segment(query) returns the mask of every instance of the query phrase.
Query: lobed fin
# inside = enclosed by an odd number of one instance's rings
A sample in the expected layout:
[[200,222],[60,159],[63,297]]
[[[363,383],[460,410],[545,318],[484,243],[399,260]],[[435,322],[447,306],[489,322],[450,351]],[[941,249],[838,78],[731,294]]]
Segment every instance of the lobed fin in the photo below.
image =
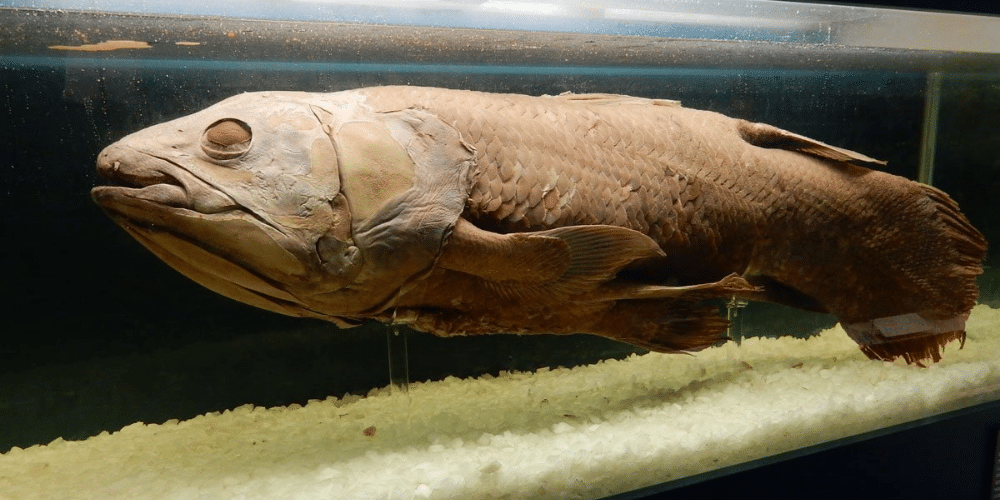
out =
[[491,282],[510,282],[528,284],[542,283],[556,280],[566,272],[570,261],[570,250],[567,244],[559,239],[531,233],[498,234],[480,229],[461,217],[448,236],[437,262],[438,266],[476,276]]
[[594,296],[599,300],[671,299],[676,299],[694,302],[722,298],[728,298],[734,295],[743,296],[764,291],[762,289],[751,284],[738,274],[733,273],[715,282],[682,286],[671,286],[640,284],[624,282],[613,282],[600,289]]
[[948,319],[929,319],[915,313],[911,313],[856,323],[841,324],[844,330],[859,346],[863,353],[871,359],[890,361],[902,357],[907,363],[923,366],[922,361],[927,359],[937,363],[941,358],[941,352],[945,345],[954,340],[960,340],[960,348],[964,345],[966,334],[964,327],[968,316],[967,312]]
[[928,359],[935,363],[941,360],[941,354],[946,344],[954,340],[960,340],[960,348],[965,347],[966,331],[957,331],[927,334],[917,334],[870,344],[859,344],[860,349],[869,359],[887,361],[902,357],[909,364],[914,364],[923,367],[923,361]]
[[[981,263],[985,257],[988,245],[984,235],[973,226],[961,212],[956,202],[942,191],[931,186],[921,184],[920,186],[927,198],[933,202],[938,216],[943,224],[945,235],[950,241],[956,254],[953,264],[964,274],[974,277],[982,273]],[[971,308],[978,295],[978,288],[974,279],[967,281],[968,286],[959,292]]]
[[560,278],[566,284],[596,284],[605,282],[614,278],[618,271],[634,260],[665,255],[655,241],[640,232],[621,227],[604,225],[563,227],[544,231],[535,234],[560,239],[570,248],[570,261],[565,273]]
[[640,300],[617,302],[612,309],[608,311],[597,326],[602,335],[653,351],[670,353],[698,351],[718,344],[727,340],[726,332],[730,325],[729,320],[720,316],[717,306],[706,303],[698,303],[681,300]]
[[825,159],[869,167],[877,167],[886,165],[885,161],[878,160],[857,152],[834,146],[766,124],[751,122],[744,120],[737,120],[737,129],[743,140],[754,146],[773,149],[783,149]]
[[647,236],[634,230],[613,226],[598,225],[566,227],[530,233],[499,234],[480,229],[461,218],[448,238],[437,263],[442,268],[458,271],[484,279],[505,296],[539,297],[545,294],[556,294],[562,297],[590,292],[602,283],[612,280],[619,270],[635,260],[664,255],[658,245]]
[[987,246],[985,238],[960,211],[958,205],[945,193],[931,186],[919,185],[923,193],[933,205],[939,221],[938,227],[942,237],[950,243],[953,253],[944,260],[942,267],[934,270],[935,275],[928,277],[929,286],[947,290],[948,303],[939,304],[937,309],[929,309],[927,313],[918,314],[914,313],[879,319],[859,324],[843,325],[849,334],[859,345],[862,351],[871,359],[890,360],[901,357],[908,363],[923,366],[923,360],[939,361],[944,346],[954,340],[960,341],[960,347],[964,346],[966,336],[965,323],[979,293],[975,277],[982,273],[981,263],[985,257]]

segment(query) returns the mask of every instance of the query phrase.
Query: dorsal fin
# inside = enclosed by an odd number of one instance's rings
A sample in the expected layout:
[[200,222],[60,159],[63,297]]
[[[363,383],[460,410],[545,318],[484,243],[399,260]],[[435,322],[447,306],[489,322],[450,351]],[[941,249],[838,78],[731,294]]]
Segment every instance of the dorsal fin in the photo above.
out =
[[680,101],[661,99],[653,99],[616,94],[598,93],[594,93],[576,94],[568,92],[555,96],[547,96],[551,98],[584,102],[588,104],[603,105],[645,105],[668,106],[680,106]]
[[819,141],[766,124],[751,122],[744,120],[737,120],[737,130],[745,141],[755,146],[774,149],[783,149],[825,159],[869,167],[885,166],[886,162],[872,158],[857,152],[829,145]]

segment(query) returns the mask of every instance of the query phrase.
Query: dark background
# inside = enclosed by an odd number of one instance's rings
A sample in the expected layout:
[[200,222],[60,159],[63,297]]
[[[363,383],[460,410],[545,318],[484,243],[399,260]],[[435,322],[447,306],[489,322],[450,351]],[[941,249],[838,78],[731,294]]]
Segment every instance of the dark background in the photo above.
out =
[[[771,53],[772,48],[746,49],[766,62],[705,43],[683,47],[671,71],[622,74],[615,66],[566,65],[551,70],[554,59],[537,61],[550,69],[531,72],[413,71],[400,65],[370,66],[353,70],[269,65],[268,60],[221,67],[206,59],[186,67],[155,60],[130,62],[99,56],[0,60],[0,238],[5,266],[0,281],[3,298],[3,341],[0,345],[0,451],[62,438],[79,439],[136,422],[161,422],[247,404],[274,406],[363,392],[388,383],[385,327],[375,324],[347,331],[316,321],[281,317],[216,296],[168,268],[115,226],[89,199],[89,189],[98,182],[92,164],[100,149],[131,131],[196,111],[238,91],[273,89],[324,91],[395,83],[527,93],[608,92],[678,99],[686,105],[768,123],[889,161],[888,171],[913,178],[916,174],[926,80],[923,62],[907,63],[909,54],[809,54],[822,62],[805,67],[803,53]],[[945,64],[935,184],[950,193],[992,242],[1000,235],[1000,160],[997,155],[1000,84],[996,72],[929,59],[928,65]],[[580,364],[636,352],[633,348],[594,337],[506,336],[444,339],[408,332],[410,379],[418,380]],[[981,491],[983,464],[994,444],[997,411],[992,407],[940,429],[938,437],[917,436],[873,443],[866,452],[849,445],[803,459],[813,473],[853,459],[874,461],[896,448],[902,458],[930,454],[934,460],[954,462],[943,442],[971,460],[972,475],[942,475],[969,486],[963,492]],[[691,495],[753,490],[777,497],[795,497],[782,484],[805,488],[814,483],[799,469],[779,469],[770,476],[759,470],[693,487]],[[746,312],[746,335],[807,334],[832,324],[830,317],[753,304]],[[885,498],[915,498],[898,484],[877,488],[888,476],[884,470],[858,488]],[[996,253],[990,253],[991,276],[983,279],[983,297],[997,304]],[[294,50],[272,50],[275,62],[314,58]],[[854,464],[839,473],[848,476],[877,465]],[[488,51],[479,63],[503,56]],[[980,424],[981,432],[958,432]],[[435,57],[453,63],[446,51]]]
[[[682,96],[686,104],[766,121],[890,160],[896,174],[915,176],[915,143],[919,141],[923,80],[918,74],[857,76],[756,71],[744,74],[683,72],[674,77],[629,78],[625,90],[619,77],[597,75],[539,76],[426,74],[346,74],[282,73],[278,85],[267,82],[276,75],[252,71],[165,71],[154,68],[127,69],[19,67],[2,71],[5,113],[15,126],[5,137],[3,231],[6,272],[8,340],[0,346],[0,368],[9,382],[0,386],[7,425],[0,425],[0,439],[20,446],[57,437],[77,438],[137,421],[160,421],[248,403],[269,406],[358,392],[388,383],[384,327],[377,324],[345,331],[319,321],[290,318],[254,309],[203,289],[166,266],[110,221],[89,199],[89,189],[98,181],[92,163],[102,147],[131,131],[194,111],[240,91],[264,88],[327,90],[391,83],[426,84],[541,94],[615,91],[648,96]],[[573,365],[636,352],[633,348],[594,337],[496,337],[440,339],[413,331],[409,336],[411,379],[420,380],[559,365]],[[781,322],[747,322],[749,334],[812,332],[832,324],[830,317],[755,304],[746,314],[781,317]],[[49,393],[41,406],[30,403]]]

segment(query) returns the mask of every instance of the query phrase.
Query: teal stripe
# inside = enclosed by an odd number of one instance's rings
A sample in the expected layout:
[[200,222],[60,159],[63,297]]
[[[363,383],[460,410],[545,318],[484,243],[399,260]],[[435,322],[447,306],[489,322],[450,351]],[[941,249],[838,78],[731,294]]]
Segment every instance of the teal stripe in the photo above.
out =
[[[0,57],[0,67],[26,67],[118,69],[171,70],[187,70],[198,71],[207,70],[283,72],[409,73],[503,75],[549,75],[553,76],[574,75],[633,77],[710,77],[753,76],[768,77],[812,77],[861,79],[870,78],[886,79],[887,72],[878,71],[802,70],[781,69],[777,70],[746,68],[639,67],[597,66],[551,66],[452,64],[321,62],[261,61],[103,58],[89,57],[25,56]],[[893,77],[918,77],[920,73],[892,73]]]

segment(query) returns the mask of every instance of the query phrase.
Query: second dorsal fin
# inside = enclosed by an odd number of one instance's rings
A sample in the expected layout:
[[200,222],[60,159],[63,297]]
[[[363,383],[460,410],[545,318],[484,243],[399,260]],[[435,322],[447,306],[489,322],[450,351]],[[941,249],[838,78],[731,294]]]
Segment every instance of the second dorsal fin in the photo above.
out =
[[737,120],[737,129],[743,140],[757,147],[794,151],[811,156],[841,162],[870,167],[885,166],[886,162],[872,158],[857,152],[829,145],[825,143],[766,124],[751,122],[744,120]]

